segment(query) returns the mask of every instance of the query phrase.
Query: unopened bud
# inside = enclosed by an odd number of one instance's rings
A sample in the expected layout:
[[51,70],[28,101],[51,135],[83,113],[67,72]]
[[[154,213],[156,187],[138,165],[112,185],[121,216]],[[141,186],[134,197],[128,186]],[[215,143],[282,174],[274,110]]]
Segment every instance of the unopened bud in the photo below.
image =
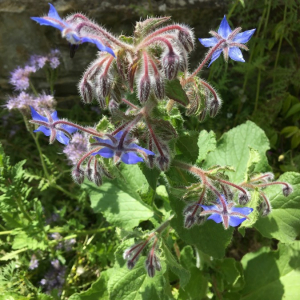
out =
[[158,156],[156,159],[157,164],[159,168],[163,171],[167,171],[168,170],[170,161],[169,160],[166,156]]
[[115,100],[111,99],[109,103],[109,111],[112,112],[118,109],[119,107],[119,105]]
[[180,41],[184,48],[187,52],[191,52],[193,50],[194,46],[194,38],[192,30],[188,29],[190,28],[185,27],[184,29],[179,31],[178,36],[179,41]]
[[260,204],[258,209],[260,212],[262,217],[264,217],[268,216],[271,212],[271,206],[266,204],[265,202],[264,202]]
[[84,180],[84,172],[83,170],[76,167],[75,167],[72,172],[72,176],[75,182],[79,184],[82,184]]
[[214,118],[217,114],[218,113],[221,106],[221,101],[217,98],[218,99],[214,99],[210,104],[209,110],[210,116],[210,117]]
[[146,271],[147,269],[148,276],[153,278],[155,275],[155,269],[154,265],[146,265]]
[[111,81],[107,74],[106,75],[102,74],[98,77],[98,89],[99,87],[98,94],[103,98],[104,98],[109,94],[111,87]]
[[161,266],[160,259],[156,256],[158,255],[154,254],[154,260],[153,258],[154,265],[157,271],[160,271],[161,270]]
[[136,261],[137,260],[128,260],[127,263],[127,267],[129,270],[133,269],[134,265],[135,267]]
[[102,178],[101,174],[97,171],[93,173],[93,181],[97,186],[101,186],[102,184]]
[[284,186],[282,192],[283,190],[283,195],[286,197],[290,195],[293,191],[293,189],[291,185],[288,184]]
[[244,205],[248,203],[249,202],[251,198],[251,194],[249,192],[243,193],[244,192],[239,192],[238,198],[239,202],[240,205]]
[[79,83],[78,88],[80,94],[82,98],[84,103],[91,103],[93,99],[93,90],[91,85],[89,81],[83,78],[82,79]]
[[263,176],[263,180],[268,182],[269,181],[275,180],[274,179],[274,174],[270,172],[266,172],[268,173],[264,173]]
[[205,107],[200,113],[198,116],[199,121],[202,122],[204,121],[207,115],[207,110]]
[[180,58],[177,54],[173,52],[169,52],[163,57],[162,61],[162,65],[165,75],[168,80],[172,80],[172,79],[176,78],[179,68],[180,62]]
[[197,225],[201,225],[206,221],[206,217],[201,215],[197,215],[196,218],[196,223]]
[[102,96],[102,92],[100,88],[99,87],[98,85],[96,88],[96,98],[99,103],[101,108],[104,109],[106,106],[106,101],[104,97]]
[[184,227],[188,229],[192,227],[195,224],[196,220],[195,216],[193,214],[190,214],[186,215],[184,222]]
[[154,86],[154,90],[155,96],[159,99],[164,99],[165,95],[165,90],[164,81],[162,77],[158,75],[156,76],[155,77]]
[[93,176],[93,172],[92,168],[87,168],[86,172],[86,176],[89,181],[93,181],[92,174]]
[[145,76],[142,76],[139,82],[138,87],[138,96],[141,103],[143,103],[147,101],[149,97],[150,93],[151,84],[150,77],[147,75],[143,75]]

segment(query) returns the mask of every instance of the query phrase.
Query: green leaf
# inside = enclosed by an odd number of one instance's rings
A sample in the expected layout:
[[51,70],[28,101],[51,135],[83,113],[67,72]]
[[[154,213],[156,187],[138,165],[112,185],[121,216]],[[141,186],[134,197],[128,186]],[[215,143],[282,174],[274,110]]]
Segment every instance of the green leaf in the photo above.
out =
[[106,271],[102,271],[100,276],[92,285],[88,290],[79,294],[77,293],[72,295],[69,299],[70,300],[107,300],[109,299],[108,295],[107,288],[108,275]]
[[278,180],[290,183],[294,190],[287,198],[282,193],[282,185],[274,185],[266,188],[264,192],[269,198],[271,203],[272,209],[271,213],[266,218],[261,218],[256,222],[255,226],[260,232],[264,236],[268,238],[275,238],[283,242],[289,243],[300,237],[300,198],[300,173],[289,172],[282,175]]
[[156,168],[151,169],[144,164],[140,164],[140,168],[142,171],[144,175],[147,180],[150,187],[155,191],[157,186],[157,181],[159,177],[161,172]]
[[108,287],[109,299],[114,300],[120,300],[118,299],[127,300],[170,300],[165,291],[166,287],[170,284],[166,280],[163,273],[167,270],[164,261],[161,261],[162,269],[160,272],[156,272],[156,275],[152,278],[149,277],[145,269],[145,257],[141,257],[138,261],[132,270],[128,270],[125,264],[121,267],[117,264],[111,269],[107,271],[109,275]]
[[224,257],[226,248],[230,242],[232,237],[233,229],[234,228],[230,228],[226,231],[222,225],[223,224],[217,224],[211,220],[206,221],[203,225],[199,226],[194,226],[190,229],[185,229],[183,225],[184,224],[183,211],[186,204],[180,199],[171,194],[170,197],[171,206],[175,212],[177,216],[172,219],[171,225],[176,231],[179,235],[182,240],[189,244],[194,245],[201,251],[207,254],[216,258],[220,258]]
[[215,134],[213,131],[207,132],[206,130],[202,130],[199,135],[197,144],[199,148],[199,151],[197,161],[198,163],[202,163],[202,161],[206,159],[208,153],[215,150],[216,148],[216,139]]
[[153,212],[142,200],[139,193],[143,193],[148,190],[149,186],[145,177],[137,165],[126,166],[128,165],[122,167],[121,175],[124,176],[105,183],[100,188],[89,182],[84,183],[83,187],[89,194],[91,201],[91,206],[95,213],[102,213],[111,224],[121,227],[126,230],[130,230],[138,225],[142,221],[147,220],[153,216]]
[[290,116],[299,112],[300,110],[300,103],[296,103],[298,104],[293,105],[287,113],[285,117],[286,118],[290,117]]
[[250,175],[251,176],[255,169],[256,163],[257,165],[260,161],[260,156],[258,151],[250,147],[249,148],[249,158],[247,164],[246,172],[245,177],[245,181],[248,181],[248,175]]
[[236,183],[242,182],[245,178],[247,170],[247,166],[250,155],[249,148],[250,147],[258,151],[261,158],[260,163],[256,165],[255,172],[263,172],[269,169],[267,159],[265,153],[269,148],[269,142],[263,130],[258,127],[255,123],[248,121],[247,122],[225,133],[217,143],[217,149],[214,151],[209,153],[205,162],[204,165],[207,168],[217,164],[223,166],[228,165],[235,168],[236,172],[226,172],[230,179],[232,181]]
[[288,138],[292,136],[298,132],[299,130],[300,129],[296,126],[288,126],[286,127],[281,130],[281,134],[282,134],[286,137]]
[[173,273],[179,277],[180,281],[180,285],[183,289],[184,288],[190,279],[190,272],[183,267],[177,262],[175,258],[171,252],[168,248],[166,244],[163,243],[162,245],[162,249],[163,249],[166,262],[167,266]]
[[[198,151],[197,140],[198,132],[185,132],[184,134],[180,135],[181,136],[177,139],[176,146],[181,153],[182,158],[189,161],[189,162],[194,163],[196,160],[198,156]],[[181,156],[177,158],[181,159]]]
[[292,244],[279,244],[279,250],[275,251],[271,251],[267,248],[263,248],[257,252],[246,254],[241,261],[244,268],[245,286],[242,291],[242,300],[279,300],[283,299],[294,300],[299,299],[299,290],[300,274],[299,270],[300,262],[300,242],[298,241]]
[[178,79],[174,79],[169,81],[167,79],[166,84],[166,93],[167,97],[183,105],[183,106],[187,106],[189,104],[189,100]]

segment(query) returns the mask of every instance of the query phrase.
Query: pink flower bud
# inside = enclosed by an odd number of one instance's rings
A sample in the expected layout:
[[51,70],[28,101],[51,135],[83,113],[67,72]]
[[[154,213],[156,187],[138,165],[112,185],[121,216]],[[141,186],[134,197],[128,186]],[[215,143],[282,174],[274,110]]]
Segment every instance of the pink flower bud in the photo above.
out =
[[154,78],[154,86],[153,84],[155,96],[158,98],[156,99],[164,99],[165,97],[165,89],[164,82],[163,78],[159,75],[156,75]]
[[180,63],[180,57],[174,52],[168,52],[162,59],[162,67],[164,71],[165,75],[168,80],[172,80],[172,79],[176,78],[179,69]]
[[97,172],[94,172],[92,177],[93,181],[95,184],[95,185],[100,186],[102,185],[102,177],[100,173],[101,172],[95,171]]
[[192,227],[195,224],[196,220],[195,216],[192,214],[187,214],[184,221],[184,227],[188,229]]
[[108,75],[101,74],[98,78],[98,86],[97,84],[98,91],[98,95],[104,98],[108,95],[111,89],[111,81]]
[[167,171],[169,169],[170,159],[163,155],[161,156],[157,156],[156,161],[157,165],[161,171]]
[[287,184],[288,185],[284,186],[282,192],[283,190],[283,195],[286,197],[290,195],[293,191],[293,189],[291,185]]
[[84,172],[83,170],[76,167],[75,167],[72,172],[72,176],[75,182],[79,184],[82,184],[84,180]]
[[93,90],[91,85],[89,81],[83,78],[82,78],[80,82],[79,81],[78,89],[80,94],[82,98],[84,103],[91,103],[93,99]]
[[142,76],[138,83],[138,96],[141,103],[143,103],[147,101],[149,97],[150,93],[151,84],[150,77],[146,74]]
[[221,102],[219,98],[216,98],[218,99],[214,99],[210,104],[209,107],[210,117],[214,118],[217,114],[218,113],[221,106]]
[[184,27],[183,29],[178,32],[178,38],[181,43],[186,51],[189,52],[191,52],[194,48],[194,36],[192,30],[187,27]]

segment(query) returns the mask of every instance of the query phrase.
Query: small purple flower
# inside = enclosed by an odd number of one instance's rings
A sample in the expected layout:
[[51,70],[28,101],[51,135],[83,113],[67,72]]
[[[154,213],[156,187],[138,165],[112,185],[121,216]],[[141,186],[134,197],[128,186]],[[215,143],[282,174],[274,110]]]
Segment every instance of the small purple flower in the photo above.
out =
[[64,148],[63,153],[65,153],[68,159],[72,165],[76,165],[80,158],[87,152],[88,148],[88,141],[86,137],[82,134],[77,132],[72,137],[72,139],[70,143]]
[[240,208],[238,207],[234,207],[235,203],[230,201],[228,204],[223,195],[222,196],[225,203],[225,207],[222,206],[220,199],[218,199],[218,203],[214,205],[210,206],[200,205],[204,209],[203,210],[200,215],[205,215],[210,214],[212,215],[208,217],[208,220],[212,220],[216,222],[216,223],[220,223],[223,222],[224,228],[228,230],[229,226],[235,227],[239,225],[244,221],[250,218],[246,217],[253,211],[253,208],[245,207]]
[[35,21],[41,25],[51,26],[60,30],[62,34],[62,37],[66,38],[68,42],[72,45],[78,45],[82,43],[88,42],[92,43],[96,45],[100,51],[105,51],[109,53],[115,57],[115,55],[112,49],[102,44],[97,36],[89,34],[85,34],[85,36],[81,36],[76,30],[76,23],[72,23],[62,19],[57,12],[54,6],[49,3],[50,7],[49,11],[47,16],[43,17],[31,17],[31,19]]
[[30,270],[34,270],[34,269],[38,268],[39,262],[35,255],[32,255],[30,262],[29,267]]
[[141,147],[136,144],[131,142],[127,137],[123,140],[122,137],[125,132],[121,131],[109,139],[103,139],[96,137],[94,138],[99,142],[92,145],[98,146],[96,145],[103,146],[103,148],[97,152],[93,153],[94,156],[98,154],[106,158],[110,158],[114,157],[115,164],[121,160],[127,164],[135,164],[143,161],[143,158],[137,155],[137,153],[143,155],[145,159],[149,155],[156,155],[151,151]]
[[15,90],[22,91],[27,89],[28,87],[29,89],[29,78],[30,74],[36,72],[36,68],[33,66],[24,66],[26,67],[22,68],[19,67],[12,72],[11,75],[10,82],[15,88]]
[[45,117],[41,115],[32,107],[30,107],[33,120],[29,121],[32,123],[40,125],[34,132],[39,132],[39,131],[43,132],[46,136],[50,136],[50,144],[54,142],[56,138],[60,143],[66,145],[69,143],[69,139],[70,138],[65,135],[70,135],[76,131],[77,131],[77,129],[71,126],[63,124],[57,124],[58,121],[60,121],[57,116],[57,112],[55,111],[51,114],[47,111],[45,111],[47,117]]
[[240,33],[241,27],[237,28],[232,31],[226,19],[226,16],[224,16],[217,33],[214,31],[210,31],[210,34],[214,36],[211,38],[202,38],[204,39],[198,38],[201,44],[206,47],[214,47],[220,40],[225,40],[212,55],[210,64],[218,58],[222,52],[226,61],[228,61],[228,55],[232,59],[236,61],[245,62],[241,51],[239,48],[243,49],[248,50],[248,49],[244,44],[248,42],[254,33],[256,29],[249,30],[244,32]]

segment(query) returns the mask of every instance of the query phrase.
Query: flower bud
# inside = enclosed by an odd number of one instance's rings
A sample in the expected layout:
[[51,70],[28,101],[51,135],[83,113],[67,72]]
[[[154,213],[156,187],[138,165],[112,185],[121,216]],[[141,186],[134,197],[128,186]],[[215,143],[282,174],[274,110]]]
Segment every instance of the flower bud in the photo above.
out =
[[201,215],[197,215],[196,218],[196,223],[197,225],[201,225],[206,221],[206,217]]
[[209,108],[210,117],[214,118],[217,114],[218,113],[221,106],[221,102],[219,98],[218,98],[216,99],[215,99],[210,103]]
[[194,203],[190,204],[189,204],[184,208],[183,213],[183,215],[191,214],[194,209],[196,204]]
[[98,78],[98,95],[103,98],[104,98],[109,94],[111,87],[111,81],[109,77],[107,75],[101,74]]
[[72,172],[72,176],[75,182],[79,184],[82,184],[84,180],[84,171],[82,169],[75,167]]
[[100,173],[101,172],[95,171],[97,172],[94,172],[92,177],[93,181],[97,186],[101,186],[102,184],[102,177]]
[[176,78],[179,68],[180,62],[180,58],[176,53],[172,51],[173,52],[168,52],[162,59],[162,67],[164,71],[165,75],[168,80],[172,80],[172,79]]
[[[260,212],[262,217],[264,217],[268,216],[271,212],[271,208],[270,204],[268,205],[264,202],[263,202],[259,205],[258,209]],[[264,200],[270,201],[267,198]]]
[[156,162],[161,171],[167,171],[169,167],[170,160],[165,156],[163,155],[164,156],[159,156],[156,158]]
[[147,74],[143,75],[139,81],[138,86],[138,96],[141,103],[143,103],[147,101],[149,97],[150,93],[151,83],[150,78]]
[[282,192],[283,190],[283,195],[286,197],[290,195],[293,191],[293,189],[291,185],[288,184],[284,186]]
[[178,32],[178,38],[181,43],[186,51],[189,52],[190,52],[193,50],[194,46],[194,38],[192,30],[190,30],[190,29],[186,27],[184,28]]
[[146,269],[149,277],[153,278],[155,275],[155,269],[154,265],[146,265]]
[[93,181],[93,176],[92,178],[93,172],[92,168],[87,168],[86,171],[86,176],[89,181]]
[[274,179],[274,174],[270,172],[266,172],[268,173],[264,173],[263,176],[263,181],[267,182],[275,180]]
[[129,270],[133,269],[134,265],[135,266],[137,259],[135,260],[128,260],[127,263],[127,267]]
[[154,92],[157,99],[164,99],[165,95],[165,89],[164,82],[163,78],[159,75],[156,75],[154,78]]
[[111,113],[119,108],[119,105],[115,100],[111,99],[109,103],[109,107],[108,105],[109,110]]
[[193,214],[190,214],[186,215],[184,222],[184,227],[188,229],[192,227],[195,224],[196,220],[195,216]]
[[239,202],[240,205],[244,205],[248,203],[249,202],[251,198],[251,194],[249,192],[243,193],[244,192],[239,192],[238,198]]
[[207,113],[208,112],[206,108],[204,108],[200,113],[198,116],[199,121],[202,122],[206,119]]
[[155,268],[157,271],[161,271],[161,265],[160,260],[157,256],[157,255],[154,254],[154,259],[153,260]]
[[78,89],[80,94],[82,98],[84,103],[91,103],[93,99],[93,90],[91,85],[89,81],[83,78],[82,78],[80,82],[79,81]]
[[97,86],[96,89],[96,98],[99,103],[101,108],[104,109],[106,106],[106,99],[102,97],[102,92],[99,86]]

